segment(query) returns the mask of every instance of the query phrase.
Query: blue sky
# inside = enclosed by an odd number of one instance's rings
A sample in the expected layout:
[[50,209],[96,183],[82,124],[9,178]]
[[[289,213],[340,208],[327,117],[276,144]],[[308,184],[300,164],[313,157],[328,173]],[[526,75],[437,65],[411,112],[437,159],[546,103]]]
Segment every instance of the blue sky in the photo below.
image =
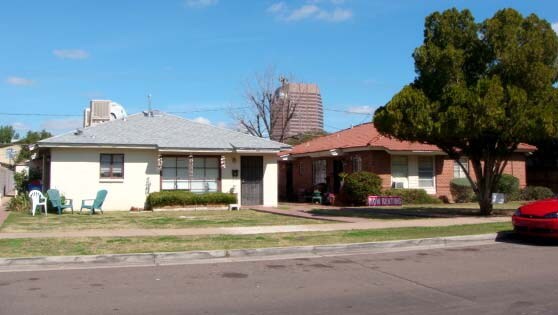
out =
[[[21,133],[44,128],[56,134],[81,126],[81,114],[91,98],[111,99],[123,105],[130,114],[147,108],[146,94],[153,94],[153,107],[165,111],[184,112],[181,116],[220,125],[235,125],[227,108],[245,106],[244,91],[247,82],[270,67],[274,67],[276,72],[289,74],[298,81],[317,83],[321,89],[325,112],[325,129],[334,131],[370,120],[372,110],[386,103],[403,85],[415,78],[411,53],[421,43],[424,19],[429,13],[453,7],[470,9],[478,22],[493,15],[499,8],[512,7],[525,14],[534,13],[554,24],[558,33],[558,1],[427,1],[395,0],[385,1],[351,0],[252,0],[167,0],[157,1],[135,0],[55,1],[5,1],[0,11],[2,50],[0,57],[0,125],[12,125]],[[76,116],[12,116],[5,113],[27,113]]]

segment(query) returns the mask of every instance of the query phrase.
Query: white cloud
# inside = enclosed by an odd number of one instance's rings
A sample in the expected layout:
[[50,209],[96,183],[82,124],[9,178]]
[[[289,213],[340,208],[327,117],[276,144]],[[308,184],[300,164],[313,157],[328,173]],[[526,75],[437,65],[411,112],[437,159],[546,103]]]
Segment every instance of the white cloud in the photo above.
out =
[[185,2],[184,2],[186,6],[196,8],[201,8],[216,5],[218,2],[218,0],[185,0]]
[[78,128],[82,127],[83,123],[82,119],[76,118],[68,118],[66,119],[58,119],[48,120],[44,121],[41,125],[41,128],[51,131],[64,131]]
[[365,105],[363,106],[352,106],[347,109],[347,112],[358,114],[369,114],[371,115],[373,113],[374,109],[372,106]]
[[343,9],[337,8],[332,11],[320,11],[319,15],[316,18],[332,22],[341,22],[352,18],[353,14],[351,10],[347,9]]
[[286,18],[287,21],[295,21],[303,19],[309,18],[319,13],[320,11],[319,7],[315,5],[303,5],[303,6],[299,8],[292,11]]
[[284,12],[287,8],[286,3],[281,1],[273,4],[269,7],[268,6],[267,12],[276,14],[277,13]]
[[342,22],[350,19],[354,16],[352,10],[338,7],[346,1],[340,0],[331,0],[326,2],[319,0],[307,0],[305,4],[299,7],[293,8],[289,8],[285,2],[276,2],[267,8],[267,12],[276,16],[280,20],[292,22],[308,19],[320,20],[330,22]]
[[87,51],[80,49],[54,49],[52,53],[57,57],[63,59],[75,59],[73,60],[85,59],[89,57],[89,53]]
[[206,124],[210,125],[211,123],[209,119],[202,117],[198,117],[191,120],[202,124]]
[[10,125],[16,130],[20,130],[20,131],[24,130],[28,130],[30,129],[29,126],[24,123],[20,122],[15,122]]
[[13,76],[9,77],[4,81],[8,84],[18,86],[27,86],[31,85],[35,83],[33,80],[21,77],[20,77]]
[[558,22],[554,22],[556,23],[552,23],[552,25],[551,25],[553,30],[558,34]]

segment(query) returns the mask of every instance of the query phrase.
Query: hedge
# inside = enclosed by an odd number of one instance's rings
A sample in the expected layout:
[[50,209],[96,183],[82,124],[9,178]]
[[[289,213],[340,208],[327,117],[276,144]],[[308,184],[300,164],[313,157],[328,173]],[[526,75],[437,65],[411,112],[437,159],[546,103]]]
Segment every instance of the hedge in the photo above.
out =
[[475,195],[473,190],[471,184],[467,178],[454,178],[450,183],[450,191],[454,202],[459,203],[463,203],[470,202],[474,199]]
[[430,195],[428,195],[424,189],[388,189],[384,191],[383,190],[382,195],[389,196],[398,196],[402,198],[403,204],[438,204],[443,202],[439,199]]
[[208,205],[217,205],[234,204],[238,202],[235,194],[224,193],[220,192],[203,193],[199,194],[187,191],[163,191],[151,193],[147,198],[146,203],[149,208],[169,206]]
[[541,186],[528,186],[524,188],[523,188],[520,193],[520,199],[523,200],[529,201],[534,200],[538,200],[550,198],[554,196],[554,194],[551,189]]

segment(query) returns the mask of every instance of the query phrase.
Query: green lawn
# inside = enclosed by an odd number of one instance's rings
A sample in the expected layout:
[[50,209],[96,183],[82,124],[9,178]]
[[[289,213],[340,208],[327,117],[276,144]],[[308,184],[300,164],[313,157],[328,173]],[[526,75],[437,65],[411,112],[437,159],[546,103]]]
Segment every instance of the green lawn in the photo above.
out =
[[201,250],[275,247],[351,243],[394,240],[449,236],[483,234],[511,230],[511,223],[491,223],[483,224],[437,227],[398,228],[384,229],[323,232],[312,232],[242,235],[178,236],[146,237],[97,237],[68,239],[67,238],[27,239],[0,239],[0,257],[21,257],[67,255],[86,255],[120,253],[134,253],[167,252]]
[[108,211],[103,214],[90,215],[86,214],[79,215],[66,213],[62,215],[51,214],[47,216],[41,215],[32,216],[28,213],[16,212],[11,213],[8,218],[0,228],[0,232],[41,232],[70,231],[96,229],[133,229],[170,228],[224,227],[243,226],[295,225],[306,224],[333,223],[326,221],[298,218],[276,215],[248,210],[236,211],[229,211],[212,210],[208,211],[182,211],[148,212]]
[[[476,203],[461,203],[459,204],[439,204],[417,205],[404,205],[400,207],[346,207],[338,209],[317,208],[310,211],[312,214],[324,216],[336,216],[357,217],[375,219],[387,219],[385,220],[403,219],[432,218],[466,216],[475,216],[479,215],[479,205]],[[504,204],[498,204],[494,205],[493,215],[502,216],[507,216],[512,214],[523,202],[511,202]]]

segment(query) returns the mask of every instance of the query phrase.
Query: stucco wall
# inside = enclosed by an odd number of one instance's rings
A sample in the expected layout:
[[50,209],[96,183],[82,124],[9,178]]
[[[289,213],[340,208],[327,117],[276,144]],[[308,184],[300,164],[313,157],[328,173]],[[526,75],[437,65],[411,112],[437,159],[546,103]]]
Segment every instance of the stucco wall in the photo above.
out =
[[[151,192],[158,191],[160,186],[159,173],[157,166],[157,150],[103,149],[67,149],[57,148],[51,150],[51,167],[50,188],[57,189],[68,198],[73,198],[74,208],[78,210],[83,199],[90,199],[95,197],[97,191],[101,189],[108,189],[108,194],[103,209],[110,210],[128,210],[132,207],[143,208],[147,194]],[[100,153],[111,153],[124,154],[124,176],[123,180],[101,179],[99,175],[100,171]]]
[[[237,194],[238,205],[241,203],[240,192],[241,183],[240,178],[240,155],[236,154],[228,154],[224,156],[226,160],[225,167],[221,169],[221,192],[230,192],[233,188],[233,192]],[[232,174],[233,170],[238,170],[238,176],[234,178]]]
[[[103,210],[128,210],[132,207],[143,208],[147,194],[160,190],[160,172],[157,165],[158,152],[154,150],[108,149],[65,149],[57,148],[51,150],[51,170],[50,187],[57,189],[67,197],[74,199],[74,208],[80,209],[81,200],[94,198],[97,191],[101,189],[107,189],[108,193]],[[238,195],[240,204],[241,182],[240,154],[225,154],[225,167],[221,169],[221,192],[229,192],[233,189]],[[264,175],[263,182],[264,206],[277,206],[277,178],[278,174],[276,154],[265,154],[264,159]],[[100,166],[99,160],[101,153],[111,153],[124,154],[124,179],[120,180],[110,179],[103,179],[99,178]],[[233,170],[238,170],[238,177],[233,177]]]
[[263,190],[264,191],[263,196],[264,206],[272,207],[276,207],[278,203],[278,179],[277,181],[278,172],[277,159],[275,154],[270,155],[264,155],[264,167]]

